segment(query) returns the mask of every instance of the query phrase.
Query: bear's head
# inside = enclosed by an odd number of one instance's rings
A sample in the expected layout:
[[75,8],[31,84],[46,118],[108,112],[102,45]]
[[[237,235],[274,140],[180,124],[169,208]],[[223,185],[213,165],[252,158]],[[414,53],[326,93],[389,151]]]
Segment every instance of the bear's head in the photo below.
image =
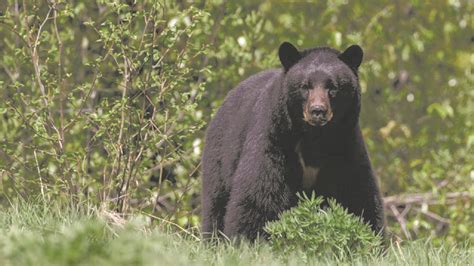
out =
[[288,94],[288,104],[291,116],[295,119],[304,121],[304,124],[314,127],[322,127],[344,123],[348,123],[357,121],[360,109],[360,91],[357,72],[362,61],[363,53],[362,49],[357,45],[353,45],[348,48],[342,53],[332,48],[315,48],[302,51],[298,51],[292,44],[285,42],[279,47],[279,57],[284,70],[284,79],[283,84]]

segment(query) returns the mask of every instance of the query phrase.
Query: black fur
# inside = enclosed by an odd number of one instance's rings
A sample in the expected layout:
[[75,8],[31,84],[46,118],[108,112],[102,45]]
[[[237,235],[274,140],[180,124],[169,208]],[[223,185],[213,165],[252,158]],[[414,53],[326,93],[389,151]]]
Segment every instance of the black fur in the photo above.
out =
[[[264,226],[267,222],[277,219],[279,213],[297,205],[296,191],[315,191],[317,195],[334,198],[352,213],[363,217],[371,226],[374,231],[383,233],[384,222],[383,207],[377,182],[372,169],[358,122],[360,107],[360,91],[357,74],[357,70],[362,60],[362,51],[359,46],[352,46],[342,53],[330,48],[314,48],[300,52],[287,42],[280,47],[279,55],[283,68],[265,71],[252,76],[245,80],[229,93],[208,128],[202,162],[203,178],[202,203],[202,231],[206,236],[220,230],[230,237],[242,236],[253,241],[259,235],[265,237]],[[330,104],[334,116],[324,126],[312,126],[303,119],[304,107],[312,90],[320,86],[325,94],[331,91]],[[304,165],[319,169],[316,181],[310,187],[303,188],[303,167],[298,154],[302,154]]]

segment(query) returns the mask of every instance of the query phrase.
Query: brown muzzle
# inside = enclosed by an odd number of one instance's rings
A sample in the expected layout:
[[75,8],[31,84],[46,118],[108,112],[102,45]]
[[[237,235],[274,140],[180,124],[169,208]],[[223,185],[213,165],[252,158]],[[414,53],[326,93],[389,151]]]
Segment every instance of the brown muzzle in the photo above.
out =
[[304,120],[308,123],[313,126],[324,126],[332,119],[333,115],[330,103],[329,95],[328,94],[328,90],[318,86],[310,90],[309,91],[308,97],[304,106],[303,117],[304,115]]

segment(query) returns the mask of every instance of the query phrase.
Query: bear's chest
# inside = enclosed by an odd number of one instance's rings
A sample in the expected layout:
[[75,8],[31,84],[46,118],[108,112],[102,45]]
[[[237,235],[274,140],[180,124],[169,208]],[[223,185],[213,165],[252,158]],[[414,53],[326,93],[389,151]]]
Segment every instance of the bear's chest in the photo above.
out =
[[301,145],[304,145],[301,141],[296,145],[295,151],[297,155],[298,159],[298,161],[302,170],[302,178],[301,185],[304,191],[305,190],[309,190],[313,189],[316,183],[318,175],[320,171],[319,167],[312,166],[305,161],[303,150],[303,146]]

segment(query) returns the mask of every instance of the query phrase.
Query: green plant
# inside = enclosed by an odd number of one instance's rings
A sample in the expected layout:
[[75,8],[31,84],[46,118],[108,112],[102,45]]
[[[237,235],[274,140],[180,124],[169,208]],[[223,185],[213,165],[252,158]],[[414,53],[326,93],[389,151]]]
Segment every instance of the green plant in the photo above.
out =
[[[0,200],[4,203],[9,199],[39,195],[45,200],[67,201],[76,204],[85,201],[124,213],[137,208],[161,216],[169,216],[169,220],[187,218],[183,224],[196,224],[197,217],[179,203],[189,199],[183,196],[196,182],[191,178],[199,164],[199,155],[194,152],[193,137],[204,125],[196,102],[200,100],[205,83],[205,74],[209,67],[201,65],[208,46],[203,40],[209,13],[192,7],[181,10],[157,1],[124,2],[120,1],[97,1],[89,0],[77,2],[60,1],[22,2],[8,0],[0,13],[0,35],[5,37],[0,42],[1,58],[0,89],[0,174],[2,178]],[[179,181],[172,184],[166,182],[163,174],[165,170],[175,172]],[[154,184],[149,181],[152,176],[156,176]]]
[[328,208],[322,208],[323,198],[313,195],[309,197],[304,194],[299,196],[300,200],[298,206],[282,213],[279,220],[268,223],[265,229],[270,235],[270,243],[275,250],[286,253],[296,251],[301,251],[310,256],[333,256],[337,258],[347,258],[353,256],[370,256],[379,253],[383,239],[379,236],[374,234],[368,225],[363,223],[361,219],[351,214],[334,200],[328,200]]

